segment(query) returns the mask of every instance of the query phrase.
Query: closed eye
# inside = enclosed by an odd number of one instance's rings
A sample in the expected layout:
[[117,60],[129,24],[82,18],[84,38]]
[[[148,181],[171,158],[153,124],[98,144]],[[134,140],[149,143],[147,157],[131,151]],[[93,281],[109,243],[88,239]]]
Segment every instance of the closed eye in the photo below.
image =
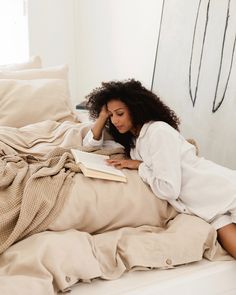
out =
[[[124,115],[123,111],[122,113],[116,113],[115,115],[120,117]],[[113,114],[111,113],[110,117],[113,117]]]

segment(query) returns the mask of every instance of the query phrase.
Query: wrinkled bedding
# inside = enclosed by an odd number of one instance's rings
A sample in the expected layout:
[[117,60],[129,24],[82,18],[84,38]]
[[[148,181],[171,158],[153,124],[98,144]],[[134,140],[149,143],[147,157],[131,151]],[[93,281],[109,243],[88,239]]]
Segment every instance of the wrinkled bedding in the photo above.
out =
[[[82,137],[86,134],[90,123],[79,124],[68,122],[59,123],[52,121],[45,121],[20,128],[0,127],[1,171],[6,169],[6,158],[17,159],[31,159],[31,162],[23,162],[28,172],[22,175],[24,184],[17,186],[20,192],[16,194],[18,206],[12,222],[5,224],[4,231],[0,228],[1,246],[4,251],[0,256],[0,294],[8,295],[17,294],[52,295],[60,291],[65,291],[78,282],[90,281],[96,278],[108,279],[116,279],[129,270],[152,268],[170,268],[178,265],[200,260],[204,257],[210,260],[226,260],[231,259],[222,249],[216,239],[216,232],[209,224],[197,217],[177,213],[170,205],[154,196],[149,187],[141,181],[136,171],[123,170],[128,179],[128,183],[121,183],[84,177],[73,161],[69,151],[70,148],[81,148]],[[42,168],[49,154],[51,158],[56,154],[57,161],[52,161],[58,169],[48,168],[54,171],[50,174],[41,174],[41,185],[40,192],[44,189],[43,198],[33,185],[30,189],[29,199],[31,203],[42,199],[43,206],[39,206],[35,212],[30,206],[22,206],[25,189],[33,171],[41,171],[31,167],[32,162]],[[1,235],[8,230],[8,236],[13,230],[22,216],[28,216],[23,218],[25,228],[18,227],[20,234],[7,245]],[[1,209],[7,207],[8,196],[6,188],[10,188],[14,181],[6,186],[2,185],[0,192]],[[107,148],[102,150],[94,151],[108,154],[112,156],[121,156],[122,150],[114,148]],[[38,224],[48,218],[43,227],[30,228],[40,214],[43,218]],[[10,171],[15,175],[12,179],[17,180],[17,171],[13,166]],[[1,212],[1,220],[0,225],[4,223],[5,218]],[[53,178],[55,180],[53,194],[52,192]],[[22,234],[25,229],[29,228],[26,235]],[[10,198],[15,201],[13,193]],[[53,202],[47,202],[51,197]],[[63,178],[59,177],[63,171]],[[52,215],[53,209],[57,208]],[[56,206],[58,200],[60,205]],[[58,146],[60,151],[58,155]]]

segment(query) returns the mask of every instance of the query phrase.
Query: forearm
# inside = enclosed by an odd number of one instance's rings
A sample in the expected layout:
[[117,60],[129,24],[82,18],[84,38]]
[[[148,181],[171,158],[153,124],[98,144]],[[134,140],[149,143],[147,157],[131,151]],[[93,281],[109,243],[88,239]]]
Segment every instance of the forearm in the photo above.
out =
[[108,113],[106,105],[104,105],[101,110],[98,117],[92,127],[83,140],[83,145],[86,146],[95,146],[97,147],[102,145],[103,143],[103,131],[107,121],[109,117],[109,113]]
[[139,166],[142,162],[138,160],[126,159],[111,159],[107,160],[107,163],[119,169],[127,168],[128,169],[134,170],[138,170]]
[[146,166],[145,163],[141,163],[138,168],[138,172],[143,181],[149,184],[151,188],[155,195],[159,197],[161,199],[169,201],[175,200],[179,197],[180,191],[180,186],[181,182],[179,178],[180,177],[170,177],[169,172],[168,175],[164,175],[166,174],[160,172],[160,176],[159,174],[153,172],[153,170]]
[[103,116],[99,116],[96,121],[91,130],[93,134],[93,139],[96,140],[100,140],[102,136],[103,130],[105,126],[107,119],[107,117]]

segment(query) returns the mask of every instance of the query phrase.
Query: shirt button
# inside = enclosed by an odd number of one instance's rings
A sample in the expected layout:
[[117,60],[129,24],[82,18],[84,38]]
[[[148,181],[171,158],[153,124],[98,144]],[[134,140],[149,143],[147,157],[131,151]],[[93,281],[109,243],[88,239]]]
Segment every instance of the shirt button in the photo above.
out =
[[68,284],[71,280],[72,279],[68,276],[66,276],[65,279]]
[[168,265],[171,265],[172,264],[172,260],[168,258],[166,261],[167,266]]

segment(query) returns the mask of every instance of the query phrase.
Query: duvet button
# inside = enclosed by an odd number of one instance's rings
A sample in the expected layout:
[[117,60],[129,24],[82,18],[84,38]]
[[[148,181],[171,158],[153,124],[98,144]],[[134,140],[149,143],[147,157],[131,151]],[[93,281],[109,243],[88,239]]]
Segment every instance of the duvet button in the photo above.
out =
[[71,280],[72,279],[68,276],[65,277],[66,282],[68,282],[68,284]]
[[168,258],[166,261],[167,266],[168,265],[171,265],[172,264],[172,260]]

